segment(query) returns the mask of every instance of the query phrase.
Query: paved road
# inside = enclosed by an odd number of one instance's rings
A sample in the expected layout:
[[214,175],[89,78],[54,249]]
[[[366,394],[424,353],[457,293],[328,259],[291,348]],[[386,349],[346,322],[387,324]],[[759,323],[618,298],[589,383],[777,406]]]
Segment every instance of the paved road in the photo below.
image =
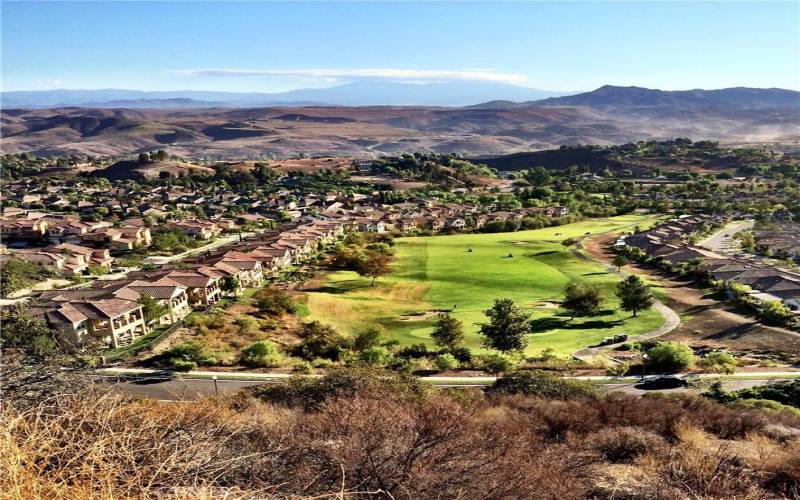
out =
[[[668,333],[677,328],[680,324],[680,318],[676,312],[654,297],[654,302],[652,308],[661,314],[665,321],[662,325],[658,328],[635,337],[629,338],[626,342],[647,340],[659,337]],[[622,342],[618,343],[584,348],[577,351],[572,354],[575,358],[585,362],[591,362],[593,358],[604,350],[617,348],[624,343]],[[577,249],[572,252],[577,256],[585,260],[595,261],[579,251],[583,247],[580,240],[575,245]],[[614,266],[607,266],[606,271],[624,279],[629,274],[621,272]],[[594,261],[603,264],[602,262]]]
[[[215,387],[214,381],[209,379],[175,378],[170,379],[158,378],[150,378],[122,380],[108,377],[101,379],[104,383],[109,384],[114,392],[136,397],[156,399],[164,401],[173,401],[192,400],[205,396],[211,396],[217,394],[233,394],[245,388],[274,382],[246,380],[218,380]],[[628,381],[617,383],[605,383],[600,386],[605,392],[619,392],[634,395],[640,395],[655,392],[651,390],[644,390],[636,387],[637,382]],[[727,380],[722,383],[727,390],[735,390],[767,384],[771,380]],[[436,386],[441,388],[452,387],[482,387],[490,384],[460,384],[455,381],[451,384],[441,384]],[[698,392],[698,389],[686,388],[655,391],[660,392],[678,393],[685,392]]]
[[[182,253],[170,256],[151,256],[144,259],[144,262],[156,265],[162,265],[182,259],[191,256],[201,254],[205,252],[219,247],[237,242],[240,238],[239,234],[235,234],[229,236],[223,237],[211,243],[187,251]],[[242,238],[247,238],[258,234],[254,232],[244,232],[240,234]]]
[[270,382],[258,381],[218,380],[215,387],[214,381],[207,379],[176,379],[146,378],[138,380],[125,380],[105,379],[104,382],[110,384],[114,392],[142,398],[148,398],[169,401],[192,400],[202,396],[208,396],[216,394],[233,394],[247,387],[264,384]]
[[734,236],[739,232],[751,229],[754,225],[754,221],[745,221],[743,222],[727,226],[700,242],[699,246],[706,248],[715,252],[726,254],[733,254],[738,252],[739,245]]

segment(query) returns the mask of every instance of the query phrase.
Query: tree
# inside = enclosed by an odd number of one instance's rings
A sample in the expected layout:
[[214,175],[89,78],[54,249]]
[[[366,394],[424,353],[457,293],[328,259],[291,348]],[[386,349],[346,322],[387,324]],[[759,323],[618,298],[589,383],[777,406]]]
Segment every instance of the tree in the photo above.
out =
[[293,313],[295,310],[295,305],[291,297],[285,291],[278,289],[266,288],[262,288],[255,293],[254,298],[254,304],[256,308],[263,313],[278,315],[286,313]]
[[735,236],[740,240],[741,247],[745,250],[751,252],[755,251],[755,239],[753,233],[749,231],[742,231]]
[[353,345],[354,350],[358,351],[362,351],[379,345],[381,340],[382,335],[380,329],[372,327],[358,333],[354,338]]
[[251,173],[255,179],[261,183],[271,184],[281,176],[280,172],[274,169],[263,163],[255,163]]
[[293,355],[301,357],[307,360],[312,360],[316,358],[325,358],[335,361],[339,359],[343,352],[350,348],[350,342],[339,334],[332,326],[315,321],[303,325],[303,330],[299,333],[303,340],[301,344],[297,345],[292,348]]
[[652,293],[645,283],[637,276],[632,275],[619,282],[617,286],[616,294],[620,300],[622,309],[626,311],[632,312],[633,317],[637,316],[638,311],[649,308],[653,304],[654,300]]
[[139,302],[142,306],[144,317],[148,324],[157,320],[168,312],[168,308],[160,303],[148,294],[143,292],[140,296]]
[[562,240],[561,244],[564,248],[564,250],[565,250],[569,247],[576,244],[579,240],[576,238],[569,238]]
[[34,316],[26,306],[20,304],[0,309],[0,322],[2,326],[0,330],[0,338],[4,349],[10,347],[18,348],[39,359],[52,355],[56,352],[56,344],[53,339],[53,332],[41,318]]
[[786,323],[792,316],[791,310],[778,300],[774,301],[767,301],[762,304],[759,309],[759,315],[763,322],[772,325],[781,325]]
[[615,266],[616,266],[618,271],[621,271],[621,268],[629,263],[629,262],[628,258],[623,255],[616,255],[612,261]]
[[140,153],[138,156],[138,162],[141,163],[146,163],[150,162],[150,155],[147,153]]
[[168,159],[168,155],[165,150],[158,150],[157,152],[151,155],[151,156],[155,161],[162,162]]
[[371,286],[374,286],[375,281],[378,277],[383,276],[391,272],[390,264],[392,260],[392,256],[378,251],[369,251],[364,253],[358,263],[356,270],[359,275],[372,278]]
[[691,348],[687,344],[676,342],[661,342],[656,346],[646,351],[645,363],[648,368],[653,370],[667,372],[677,372],[691,367],[695,363],[696,358]]
[[232,294],[236,293],[239,289],[240,282],[238,278],[234,276],[224,276],[221,281],[220,289],[223,293]]
[[4,296],[29,286],[35,283],[56,275],[54,269],[16,258],[11,258],[3,263],[2,267],[0,267],[0,295]]
[[523,350],[527,345],[526,335],[529,331],[529,316],[514,304],[511,298],[495,299],[494,305],[484,313],[490,319],[489,323],[480,324],[480,330],[484,338],[484,346],[504,352],[517,351]]
[[431,335],[436,345],[442,347],[450,349],[455,348],[464,341],[463,323],[452,316],[448,314],[439,314],[432,334]]
[[560,305],[571,313],[571,319],[578,315],[586,315],[596,313],[603,301],[601,289],[599,287],[587,285],[577,282],[571,282],[564,288],[564,299]]

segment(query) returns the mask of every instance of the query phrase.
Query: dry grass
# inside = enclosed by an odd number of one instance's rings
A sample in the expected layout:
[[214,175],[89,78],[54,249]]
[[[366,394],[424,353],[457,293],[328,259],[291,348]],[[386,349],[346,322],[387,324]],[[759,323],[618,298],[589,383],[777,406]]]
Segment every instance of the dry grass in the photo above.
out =
[[[125,402],[110,396],[88,399],[66,396],[52,400],[36,409],[18,413],[7,406],[3,408],[1,449],[4,473],[0,483],[5,498],[130,498],[145,497],[160,491],[179,497],[184,495],[172,489],[214,485],[215,479],[242,473],[259,453],[235,454],[236,444],[244,439],[254,424],[229,407],[208,400],[194,403],[189,407],[147,401]],[[250,491],[268,488],[255,480]]]
[[6,404],[2,407],[0,449],[0,489],[6,499],[69,498],[369,498],[532,498],[797,498],[800,485],[800,441],[796,438],[775,439],[764,429],[771,424],[800,429],[800,420],[769,415],[744,434],[723,432],[707,419],[729,422],[736,411],[660,398],[612,398],[557,401],[518,396],[487,397],[477,390],[426,391],[413,397],[405,391],[377,391],[368,383],[357,390],[341,393],[304,412],[246,395],[175,404],[127,400],[106,395],[66,396],[47,401],[30,410],[18,411]]

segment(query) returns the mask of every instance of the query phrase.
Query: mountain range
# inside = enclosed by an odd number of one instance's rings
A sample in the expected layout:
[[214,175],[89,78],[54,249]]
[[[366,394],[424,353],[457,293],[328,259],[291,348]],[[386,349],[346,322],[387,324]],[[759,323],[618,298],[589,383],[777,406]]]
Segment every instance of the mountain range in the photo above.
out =
[[51,108],[55,107],[132,108],[242,107],[335,105],[340,106],[376,106],[383,105],[406,106],[464,106],[494,99],[501,99],[513,101],[528,101],[560,96],[567,93],[538,90],[499,82],[459,81],[420,84],[399,82],[363,80],[333,87],[300,89],[279,93],[200,91],[144,91],[117,89],[83,90],[11,91],[0,93],[0,101],[5,108]]
[[[39,154],[125,155],[162,148],[189,158],[231,159],[236,158],[284,158],[299,154],[367,157],[416,151],[454,152],[477,157],[545,149],[567,144],[616,144],[640,140],[686,137],[696,140],[707,139],[729,144],[769,144],[797,150],[800,145],[800,92],[780,89],[737,88],[713,90],[667,91],[630,87],[605,86],[591,92],[519,102],[497,99],[465,107],[417,106],[310,106],[288,105],[263,107],[201,106],[180,99],[212,98],[214,93],[189,97],[151,96],[147,99],[171,99],[171,107],[150,109],[83,107],[28,109],[4,107],[0,121],[4,152],[30,151]],[[129,100],[111,92],[104,96],[119,103]]]

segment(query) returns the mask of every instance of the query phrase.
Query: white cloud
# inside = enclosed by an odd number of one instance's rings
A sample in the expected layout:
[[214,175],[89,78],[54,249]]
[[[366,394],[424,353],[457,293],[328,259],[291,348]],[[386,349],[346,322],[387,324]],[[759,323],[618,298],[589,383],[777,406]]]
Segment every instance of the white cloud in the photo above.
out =
[[51,79],[49,80],[37,80],[37,83],[41,85],[53,87],[60,86],[62,83],[62,81],[57,79]]
[[232,69],[209,69],[179,70],[175,73],[190,76],[221,77],[252,76],[285,76],[338,79],[346,78],[393,79],[425,81],[460,80],[477,80],[513,83],[523,83],[526,79],[525,75],[503,73],[482,69],[457,71],[437,70],[421,70],[377,68],[373,69],[316,69],[282,70]]

